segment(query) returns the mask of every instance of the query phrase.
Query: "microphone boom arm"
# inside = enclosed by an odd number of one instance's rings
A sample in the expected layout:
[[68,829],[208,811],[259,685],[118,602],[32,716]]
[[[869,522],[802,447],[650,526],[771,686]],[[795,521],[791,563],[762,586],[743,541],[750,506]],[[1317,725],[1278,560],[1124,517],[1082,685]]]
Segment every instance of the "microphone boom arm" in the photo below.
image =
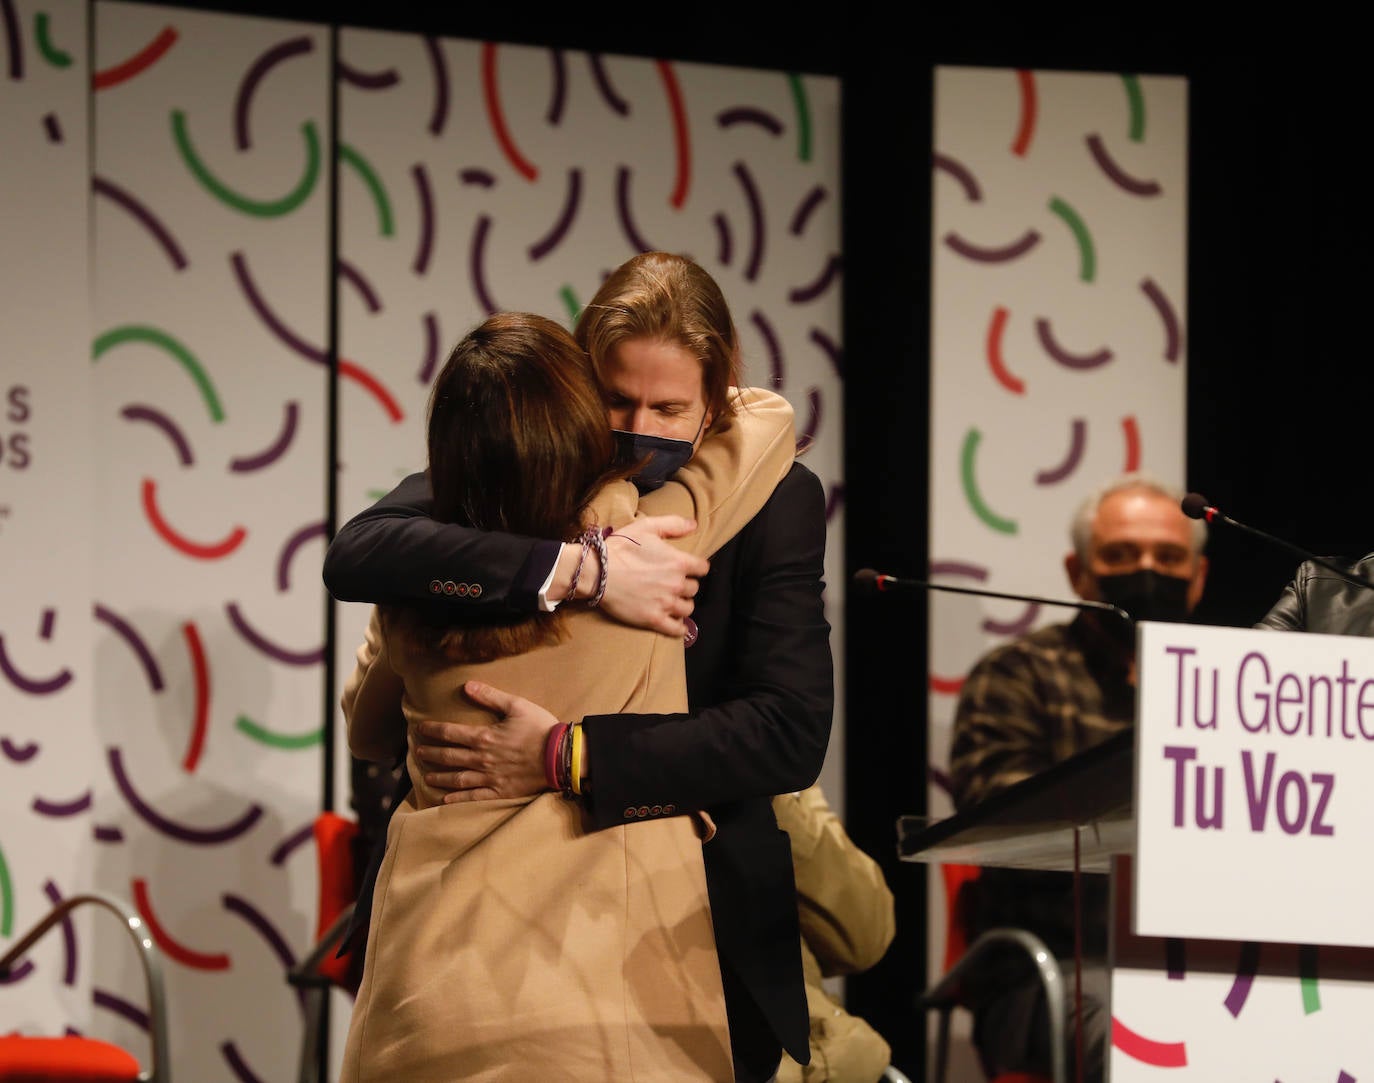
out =
[[[1040,604],[1070,608],[1091,609],[1108,611],[1128,622],[1133,620],[1123,608],[1104,602],[1083,600],[1074,602],[1037,596],[1005,593],[988,590],[945,585],[917,579],[903,579],[903,583],[932,590],[1020,601],[1028,601]],[[875,579],[878,589],[882,590],[882,580],[889,577],[878,574]]]

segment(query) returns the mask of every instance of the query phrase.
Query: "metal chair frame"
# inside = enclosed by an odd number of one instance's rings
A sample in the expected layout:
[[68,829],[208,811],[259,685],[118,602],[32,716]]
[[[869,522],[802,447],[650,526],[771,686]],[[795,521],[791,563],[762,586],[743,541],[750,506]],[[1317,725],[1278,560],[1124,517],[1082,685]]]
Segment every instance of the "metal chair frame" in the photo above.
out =
[[961,996],[964,980],[979,963],[997,949],[1011,946],[1023,950],[1034,964],[1046,995],[1050,1035],[1051,1077],[1054,1083],[1066,1083],[1065,1047],[1066,1033],[1064,981],[1059,963],[1040,938],[1025,930],[1010,928],[989,929],[976,938],[959,960],[929,989],[920,997],[919,1004],[923,1008],[940,1012],[933,1083],[944,1083],[948,1068],[950,1016],[955,1007],[965,1006]]
[[150,1049],[147,1069],[137,1077],[140,1083],[170,1083],[171,1076],[166,1014],[166,1003],[160,953],[141,917],[123,900],[104,892],[89,892],[71,896],[57,905],[0,957],[0,975],[6,975],[39,939],[77,907],[89,904],[104,908],[119,917],[137,949],[147,988]]
[[341,911],[333,923],[307,955],[287,972],[287,982],[293,986],[304,989],[305,1021],[298,1066],[297,1083],[319,1083],[321,1059],[324,1055],[321,1046],[325,1006],[330,990],[336,983],[319,973],[318,968],[331,952],[336,951],[347,929],[354,910],[354,903]]

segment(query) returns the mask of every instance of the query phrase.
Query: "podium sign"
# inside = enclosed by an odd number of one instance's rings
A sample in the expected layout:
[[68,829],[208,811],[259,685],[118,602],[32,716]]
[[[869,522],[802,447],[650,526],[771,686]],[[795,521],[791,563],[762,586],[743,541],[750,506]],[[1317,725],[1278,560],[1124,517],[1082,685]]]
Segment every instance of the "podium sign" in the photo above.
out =
[[1138,691],[1135,768],[1136,858],[1134,925],[1137,935],[1373,947],[1374,849],[1374,639],[1142,621],[1137,639]]

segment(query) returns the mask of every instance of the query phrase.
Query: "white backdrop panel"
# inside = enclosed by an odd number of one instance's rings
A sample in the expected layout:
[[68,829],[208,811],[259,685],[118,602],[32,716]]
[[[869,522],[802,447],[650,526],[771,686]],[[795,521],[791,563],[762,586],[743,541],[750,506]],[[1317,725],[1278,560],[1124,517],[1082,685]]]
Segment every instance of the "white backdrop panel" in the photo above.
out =
[[[1050,597],[1073,598],[1063,570],[1070,516],[1086,493],[1124,469],[1143,468],[1175,484],[1183,481],[1186,369],[1187,82],[1175,77],[944,67],[936,69],[932,243],[930,578],[939,583]],[[944,786],[954,702],[962,677],[983,653],[1017,634],[1073,616],[1071,610],[932,592],[929,611],[929,806],[932,816],[952,811]],[[930,955],[933,970],[943,958],[944,900],[938,876],[931,878]]]
[[[88,121],[85,5],[69,0],[39,4],[16,0],[0,33],[7,65],[0,81],[0,295],[0,559],[0,814],[0,947],[27,930],[60,898],[89,887],[91,779],[100,757],[89,738],[93,691],[90,645],[91,462],[87,278]],[[65,966],[62,936],[48,936],[32,959],[33,967],[0,987],[0,1031],[51,1032],[52,1024],[86,1026],[91,1022],[91,968]],[[77,922],[80,948],[86,948],[87,920]]]

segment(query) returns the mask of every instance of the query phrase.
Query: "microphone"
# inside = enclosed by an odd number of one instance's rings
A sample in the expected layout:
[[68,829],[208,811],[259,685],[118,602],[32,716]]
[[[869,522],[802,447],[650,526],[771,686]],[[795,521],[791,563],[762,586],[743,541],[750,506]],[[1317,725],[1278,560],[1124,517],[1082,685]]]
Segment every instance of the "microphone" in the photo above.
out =
[[1306,561],[1310,561],[1332,572],[1348,582],[1358,586],[1374,589],[1373,582],[1327,559],[1307,551],[1291,543],[1230,518],[1208,503],[1200,493],[1190,492],[1182,500],[1179,507],[1188,518],[1203,520],[1209,524],[1219,523],[1277,546]]
[[862,568],[853,575],[853,582],[868,592],[885,593],[911,593],[933,590],[1080,609],[1088,611],[1107,612],[1127,622],[1132,622],[1133,618],[1121,607],[1098,601],[1056,599],[932,583],[924,580],[900,578],[880,573],[870,568]]

